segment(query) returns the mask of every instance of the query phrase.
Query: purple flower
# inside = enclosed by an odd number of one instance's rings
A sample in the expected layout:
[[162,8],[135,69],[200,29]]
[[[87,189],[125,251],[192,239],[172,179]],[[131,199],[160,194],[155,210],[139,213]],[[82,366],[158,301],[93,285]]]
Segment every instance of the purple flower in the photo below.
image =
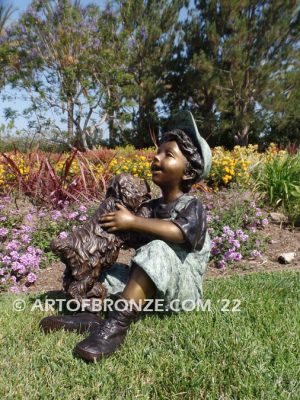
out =
[[11,262],[11,257],[10,257],[6,255],[6,256],[3,257],[2,260],[3,263],[8,264]]
[[30,283],[34,283],[36,281],[37,277],[34,273],[29,273],[27,277],[27,282]]
[[234,233],[229,226],[224,226],[223,228],[223,232],[228,236],[230,237],[234,237]]
[[21,237],[21,239],[23,243],[28,243],[26,244],[30,243],[31,239],[29,235],[27,234],[22,234]]
[[9,242],[8,242],[5,247],[8,251],[18,250],[18,249],[20,246],[20,242],[17,241],[17,240],[13,240]]
[[211,254],[214,255],[214,256],[219,254],[219,250],[215,247],[214,246],[211,250]]
[[19,293],[20,291],[19,287],[17,286],[12,286],[10,289],[11,292],[14,293]]
[[223,269],[226,267],[226,262],[223,260],[219,260],[217,264],[218,268]]
[[24,265],[17,261],[14,261],[12,264],[12,270],[16,272],[17,272],[22,275],[23,274],[26,272],[26,267]]
[[207,214],[207,223],[210,223],[213,219],[213,217],[211,215]]
[[235,239],[229,238],[229,243],[235,247],[238,248],[240,248],[240,244],[239,240]]
[[243,242],[247,241],[249,238],[250,237],[241,230],[237,230],[236,233],[236,235],[239,239],[240,240]]
[[7,219],[7,217],[5,216],[0,216],[0,221],[6,221]]
[[269,222],[267,218],[264,218],[262,221],[262,225],[266,226],[266,224],[267,226]]
[[14,250],[14,252],[13,250],[10,254],[11,259],[12,257],[12,260],[18,260],[19,256],[20,256],[18,252]]
[[260,252],[257,250],[252,250],[250,254],[251,254],[252,257],[258,258],[262,256],[261,252]]
[[68,233],[64,231],[59,233],[59,238],[64,239],[66,239],[68,237]]
[[2,277],[5,273],[5,269],[4,268],[0,268],[0,274]]
[[262,216],[262,212],[261,211],[257,211],[255,215],[258,217]]
[[51,215],[52,219],[55,221],[61,218],[62,217],[62,213],[58,210],[56,210],[52,212]]
[[25,225],[21,225],[20,230],[22,233],[28,233],[33,231],[34,230],[32,226]]
[[88,219],[87,218],[85,215],[81,215],[79,218],[80,221],[84,221]]
[[242,259],[242,254],[238,252],[235,252],[233,256],[232,257],[234,258],[231,258],[235,261],[238,261]]
[[8,233],[9,232],[7,228],[0,228],[0,237],[5,237]]
[[84,205],[80,205],[79,210],[79,211],[84,212],[88,211],[87,210],[87,209]]
[[20,258],[20,262],[26,266],[27,267],[38,268],[40,259],[34,255],[29,253],[23,253]]
[[73,213],[69,213],[67,217],[69,220],[72,220],[76,218],[79,214],[78,212],[71,212]]
[[31,222],[33,219],[33,215],[29,213],[29,215],[28,213],[25,217],[25,219],[27,222]]
[[226,252],[225,252],[224,256],[225,260],[240,261],[238,260],[242,259],[242,257],[241,253],[237,252],[236,253],[234,249],[231,249]]

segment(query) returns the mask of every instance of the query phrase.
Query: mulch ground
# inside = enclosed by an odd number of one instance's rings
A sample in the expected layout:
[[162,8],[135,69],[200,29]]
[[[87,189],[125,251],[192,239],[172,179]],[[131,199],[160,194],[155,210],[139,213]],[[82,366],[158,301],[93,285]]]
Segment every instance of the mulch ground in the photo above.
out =
[[[241,275],[257,272],[288,270],[300,270],[300,229],[283,226],[273,223],[271,223],[264,229],[263,234],[269,238],[269,243],[267,249],[260,259],[245,259],[224,270],[217,269],[211,263],[208,268],[206,275],[207,278],[217,278],[226,276]],[[29,292],[45,292],[62,289],[62,276],[64,269],[64,265],[60,262],[52,263],[48,268],[38,271],[38,278],[34,286],[29,288]],[[280,264],[277,257],[282,253],[287,253],[289,252],[295,252],[296,256],[293,262],[289,264]],[[118,262],[129,264],[133,254],[133,250],[121,250],[119,254]]]

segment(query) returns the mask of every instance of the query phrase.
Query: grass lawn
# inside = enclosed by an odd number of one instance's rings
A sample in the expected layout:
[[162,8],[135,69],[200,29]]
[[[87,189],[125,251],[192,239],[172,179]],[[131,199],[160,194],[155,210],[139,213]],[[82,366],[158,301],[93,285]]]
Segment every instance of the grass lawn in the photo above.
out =
[[[24,312],[13,311],[12,303],[18,295],[1,295],[0,300],[0,399],[110,399],[259,399],[300,399],[299,354],[300,345],[299,330],[299,294],[300,272],[264,273],[217,279],[206,281],[205,291],[206,299],[211,299],[211,311],[195,311],[161,318],[156,315],[149,315],[133,325],[122,349],[114,355],[98,363],[89,364],[72,356],[72,349],[83,336],[62,332],[45,335],[38,330],[38,321],[48,313],[29,309],[37,295],[23,296],[27,306]],[[234,306],[234,298],[241,301],[239,312],[221,311],[222,299],[230,299],[229,309]]]

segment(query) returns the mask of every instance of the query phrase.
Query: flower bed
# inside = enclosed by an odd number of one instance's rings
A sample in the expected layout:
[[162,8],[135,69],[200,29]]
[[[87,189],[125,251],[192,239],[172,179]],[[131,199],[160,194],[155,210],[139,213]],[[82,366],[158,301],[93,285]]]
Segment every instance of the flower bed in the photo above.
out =
[[63,210],[51,210],[42,208],[38,208],[26,203],[26,201],[22,200],[22,208],[17,203],[16,207],[13,197],[0,197],[0,219],[1,223],[0,234],[0,292],[9,289],[13,292],[27,291],[29,286],[35,282],[37,277],[37,271],[57,259],[50,249],[50,242],[57,236],[65,237],[67,233],[83,222],[88,218],[88,212],[92,212],[93,208],[92,206],[89,211],[83,204],[74,208],[65,203]]
[[[104,149],[82,153],[75,151],[69,154],[59,154],[38,152],[24,153],[16,152],[2,155],[0,159],[0,191],[5,193],[17,190],[28,196],[33,197],[37,201],[55,205],[64,200],[73,201],[78,200],[82,201],[99,198],[105,191],[107,182],[113,175],[125,172],[150,180],[151,176],[150,167],[155,152],[154,148],[135,150],[131,145],[124,148]],[[207,180],[208,186],[215,190],[224,187],[229,187],[234,183],[245,185],[249,183],[251,174],[255,168],[276,155],[286,154],[272,144],[265,153],[259,153],[256,146],[250,145],[244,148],[237,146],[230,152],[220,147],[213,149],[213,161],[210,175]],[[202,185],[194,187],[202,189]]]

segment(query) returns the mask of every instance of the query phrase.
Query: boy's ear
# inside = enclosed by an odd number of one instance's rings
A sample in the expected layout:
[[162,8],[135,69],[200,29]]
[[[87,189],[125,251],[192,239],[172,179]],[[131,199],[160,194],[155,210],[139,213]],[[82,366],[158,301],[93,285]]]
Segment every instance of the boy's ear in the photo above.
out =
[[190,180],[196,177],[196,173],[194,172],[189,172],[191,173],[187,173],[183,175],[182,180]]

